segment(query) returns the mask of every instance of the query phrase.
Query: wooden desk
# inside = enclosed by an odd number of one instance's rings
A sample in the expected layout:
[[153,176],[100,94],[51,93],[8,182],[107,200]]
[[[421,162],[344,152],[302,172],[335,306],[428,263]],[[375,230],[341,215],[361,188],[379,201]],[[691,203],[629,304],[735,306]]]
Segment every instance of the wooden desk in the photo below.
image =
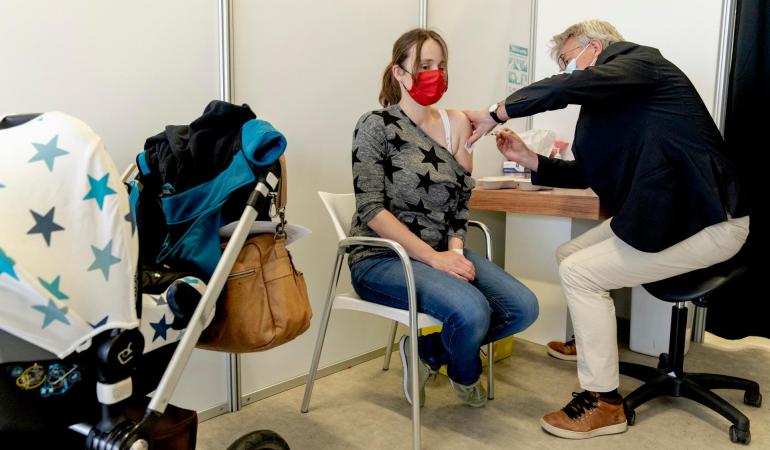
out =
[[470,209],[494,211],[535,215],[567,217],[592,220],[602,220],[608,218],[609,214],[600,205],[598,197],[592,190],[568,189],[555,188],[550,190],[532,191],[527,191],[515,189],[508,189],[490,190],[477,188],[473,190],[469,205]]

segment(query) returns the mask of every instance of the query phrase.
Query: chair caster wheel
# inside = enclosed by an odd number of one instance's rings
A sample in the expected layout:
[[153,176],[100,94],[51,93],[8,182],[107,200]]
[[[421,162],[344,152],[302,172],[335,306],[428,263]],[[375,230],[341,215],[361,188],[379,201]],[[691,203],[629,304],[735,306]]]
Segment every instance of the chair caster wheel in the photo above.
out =
[[663,370],[668,368],[668,354],[664,353],[661,353],[659,357],[659,361],[657,365],[657,369]]
[[735,443],[740,443],[748,445],[751,440],[750,430],[738,430],[733,424],[729,430],[729,436],[731,441]]
[[631,426],[635,425],[636,417],[635,409],[630,411],[626,411],[626,415],[627,423],[630,427]]
[[751,393],[747,391],[744,396],[744,404],[756,407],[760,407],[762,403],[762,396],[760,392]]

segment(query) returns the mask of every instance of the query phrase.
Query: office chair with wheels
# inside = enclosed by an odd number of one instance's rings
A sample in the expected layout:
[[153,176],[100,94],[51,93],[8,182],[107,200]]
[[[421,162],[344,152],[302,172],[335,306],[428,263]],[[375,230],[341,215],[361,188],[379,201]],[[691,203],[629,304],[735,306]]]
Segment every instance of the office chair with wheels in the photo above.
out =
[[759,384],[753,381],[727,375],[684,372],[683,367],[687,321],[687,309],[686,302],[691,301],[699,308],[706,308],[713,293],[743,276],[748,271],[741,252],[730,260],[710,267],[645,285],[644,288],[654,296],[664,301],[675,303],[672,309],[669,351],[660,355],[657,368],[626,362],[620,362],[620,373],[646,382],[624,399],[628,425],[634,425],[636,418],[635,408],[651,399],[662,396],[685,397],[707,406],[730,421],[729,436],[732,441],[746,444],[750,442],[750,423],[748,418],[736,408],[714,393],[712,389],[736,389],[745,391],[744,403],[751,406],[760,407],[762,402]]
[[[310,399],[327,328],[332,309],[344,309],[364,312],[387,318],[393,321],[388,337],[383,370],[388,370],[394,340],[398,323],[409,327],[411,360],[417,361],[418,329],[442,324],[439,320],[427,314],[417,312],[417,304],[412,267],[409,257],[401,245],[392,240],[380,238],[358,237],[348,238],[350,221],[355,211],[355,194],[338,194],[319,192],[322,201],[331,218],[339,240],[336,260],[329,287],[307,383],[301,410],[304,414],[308,411]],[[390,248],[399,256],[404,267],[408,290],[409,311],[382,305],[362,299],[355,293],[336,293],[338,279],[345,256],[353,245],[366,245]],[[412,401],[413,448],[420,449],[420,406],[418,401]],[[480,229],[485,237],[486,258],[491,260],[491,238],[487,227],[479,221],[468,221],[468,226]],[[489,343],[487,347],[488,355],[488,398],[493,400],[493,343]],[[412,392],[419,392],[417,363],[410,366],[411,374]]]

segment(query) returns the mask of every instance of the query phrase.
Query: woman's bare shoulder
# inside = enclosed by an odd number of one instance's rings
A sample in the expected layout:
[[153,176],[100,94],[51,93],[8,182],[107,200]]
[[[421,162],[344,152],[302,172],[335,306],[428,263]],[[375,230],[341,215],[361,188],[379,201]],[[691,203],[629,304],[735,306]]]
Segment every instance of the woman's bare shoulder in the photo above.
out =
[[466,129],[470,130],[470,122],[468,118],[462,110],[448,109],[447,112],[451,122],[453,126],[461,127],[462,129]]

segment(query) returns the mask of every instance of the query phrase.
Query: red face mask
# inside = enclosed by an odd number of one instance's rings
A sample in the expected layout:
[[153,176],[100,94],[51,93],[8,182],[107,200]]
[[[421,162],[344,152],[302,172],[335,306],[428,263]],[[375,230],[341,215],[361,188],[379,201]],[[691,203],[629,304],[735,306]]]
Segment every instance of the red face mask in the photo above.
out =
[[411,89],[406,89],[410,96],[419,104],[423,106],[429,106],[439,101],[447,89],[447,83],[444,71],[439,69],[433,70],[427,70],[418,72],[416,77],[409,72],[402,68],[406,72],[412,75],[413,81]]

